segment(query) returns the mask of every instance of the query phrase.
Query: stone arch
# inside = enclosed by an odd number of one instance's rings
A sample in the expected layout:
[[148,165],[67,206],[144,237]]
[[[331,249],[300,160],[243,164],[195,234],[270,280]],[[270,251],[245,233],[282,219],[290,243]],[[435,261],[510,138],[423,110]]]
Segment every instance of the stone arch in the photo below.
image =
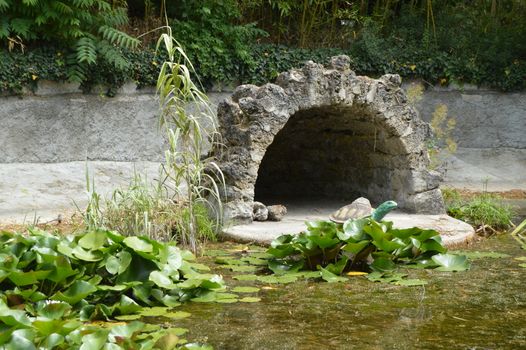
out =
[[[239,222],[251,221],[252,209],[260,165],[275,167],[269,172],[277,173],[291,161],[298,173],[288,181],[297,185],[294,190],[299,192],[302,180],[311,185],[304,191],[315,188],[327,195],[347,194],[349,201],[359,195],[366,196],[374,202],[390,199],[397,200],[401,209],[411,212],[439,214],[445,212],[439,187],[440,175],[428,170],[429,160],[424,141],[430,133],[429,125],[421,120],[414,109],[409,105],[398,75],[387,74],[377,79],[359,76],[350,70],[348,56],[335,56],[328,67],[308,61],[303,68],[281,73],[274,84],[266,84],[260,87],[253,85],[242,85],[235,89],[231,97],[220,104],[218,110],[220,129],[225,147],[220,163],[227,185],[225,212],[226,218]],[[308,161],[317,162],[316,158],[325,160],[325,167],[333,170],[315,175],[309,172]],[[315,144],[310,151],[304,144],[314,139],[324,147]],[[316,138],[317,128],[328,135]],[[276,183],[268,173],[266,180],[268,184]],[[292,187],[284,183],[282,187],[283,192]],[[301,174],[307,174],[306,179],[301,179]],[[324,185],[329,178],[335,180]],[[299,144],[300,150],[292,149]],[[278,185],[274,190],[281,193]],[[283,157],[275,155],[282,153]]]

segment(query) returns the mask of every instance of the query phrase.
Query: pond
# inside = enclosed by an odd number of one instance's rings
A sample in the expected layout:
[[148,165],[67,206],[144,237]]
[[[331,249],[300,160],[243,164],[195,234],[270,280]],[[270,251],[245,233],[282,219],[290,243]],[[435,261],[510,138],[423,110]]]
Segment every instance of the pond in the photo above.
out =
[[[259,292],[247,295],[260,297],[262,301],[255,303],[218,304],[214,303],[188,303],[177,309],[193,314],[189,318],[176,321],[175,326],[189,328],[190,332],[184,336],[190,340],[205,342],[217,349],[471,349],[513,349],[526,348],[526,269],[518,265],[526,262],[515,259],[526,254],[509,235],[502,235],[475,244],[468,250],[489,251],[509,254],[509,257],[473,259],[471,271],[454,273],[425,270],[406,270],[410,276],[427,279],[428,285],[409,287],[370,282],[362,276],[350,277],[348,283],[328,283],[311,280],[305,280],[283,285],[232,280],[233,273],[219,268],[229,286],[249,285],[261,287]],[[222,243],[219,248],[234,248],[233,244]],[[211,259],[203,257],[204,262],[214,265]]]

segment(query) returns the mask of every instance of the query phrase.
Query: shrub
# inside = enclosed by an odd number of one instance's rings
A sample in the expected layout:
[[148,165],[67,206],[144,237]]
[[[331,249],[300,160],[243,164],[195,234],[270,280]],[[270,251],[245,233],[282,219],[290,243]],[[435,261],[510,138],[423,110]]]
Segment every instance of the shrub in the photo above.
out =
[[442,191],[448,214],[458,219],[465,221],[475,227],[477,231],[481,230],[485,233],[487,228],[491,231],[504,231],[511,227],[514,212],[510,206],[506,205],[502,202],[502,198],[497,195],[485,192],[480,194],[477,194],[470,198],[463,198],[460,192],[454,189],[443,189]]
[[18,46],[23,50],[25,46],[55,45],[59,44],[68,51],[63,63],[67,77],[73,81],[84,81],[89,74],[89,68],[99,60],[102,64],[109,64],[112,68],[120,70],[129,68],[129,63],[124,57],[119,48],[135,48],[139,44],[138,40],[117,29],[128,21],[126,9],[106,0],[80,0],[64,2],[49,0],[39,0],[23,1],[1,0],[0,5],[0,42],[12,49]]

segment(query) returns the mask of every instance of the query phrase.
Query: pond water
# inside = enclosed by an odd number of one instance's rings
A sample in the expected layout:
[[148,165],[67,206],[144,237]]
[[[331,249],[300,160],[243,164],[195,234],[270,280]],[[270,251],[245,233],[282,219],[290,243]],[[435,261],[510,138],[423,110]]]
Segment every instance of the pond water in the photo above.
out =
[[206,342],[216,349],[526,349],[526,268],[520,267],[521,261],[515,259],[526,254],[510,236],[502,235],[472,245],[468,250],[491,251],[512,255],[505,258],[482,258],[473,260],[471,270],[456,273],[427,270],[408,270],[409,276],[427,279],[428,285],[409,287],[370,282],[362,276],[349,278],[349,283],[329,283],[312,280],[306,280],[284,285],[232,280],[232,273],[220,270],[229,286],[250,285],[262,288],[256,295],[262,300],[256,303],[217,304],[213,303],[189,303],[177,309],[192,313],[191,317],[175,322],[176,326],[191,329],[186,338],[190,340]]

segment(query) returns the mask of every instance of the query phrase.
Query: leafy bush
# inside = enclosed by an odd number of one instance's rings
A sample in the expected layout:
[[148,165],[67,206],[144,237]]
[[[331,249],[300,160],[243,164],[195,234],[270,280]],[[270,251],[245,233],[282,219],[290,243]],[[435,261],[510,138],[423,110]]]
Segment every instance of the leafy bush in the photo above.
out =
[[316,221],[307,223],[307,231],[295,236],[290,234],[281,236],[274,240],[267,252],[274,257],[269,262],[269,267],[275,274],[295,273],[304,268],[322,271],[322,278],[326,279],[341,275],[344,271],[370,269],[379,272],[393,271],[396,263],[424,267],[430,267],[445,271],[460,271],[470,268],[466,259],[445,254],[447,250],[442,244],[440,236],[436,231],[417,228],[401,229],[394,229],[391,222],[377,222],[371,218],[349,219],[342,225],[327,221]]
[[515,213],[510,206],[506,205],[502,202],[502,198],[495,194],[487,193],[476,194],[470,198],[463,198],[458,190],[450,189],[443,189],[442,191],[448,214],[456,218],[464,221],[472,225],[477,229],[482,229],[485,233],[487,229],[498,231],[504,231],[511,227],[512,219]]
[[139,44],[138,40],[117,29],[128,22],[126,9],[106,0],[80,0],[65,2],[50,0],[40,0],[22,1],[0,0],[0,43],[4,43],[11,49],[18,46],[23,50],[25,46],[38,46],[46,43],[53,45],[60,43],[63,49],[68,50],[64,60],[67,78],[74,81],[84,81],[89,74],[89,67],[98,61],[102,64],[108,64],[114,69],[120,70],[129,68],[129,63],[122,54],[119,48],[135,48]]
[[177,5],[170,8],[175,17],[171,23],[174,38],[180,43],[202,77],[206,77],[206,80],[226,83],[237,79],[244,74],[244,70],[253,66],[255,61],[251,51],[252,43],[259,37],[266,36],[265,32],[257,28],[254,23],[241,25],[236,22],[241,15],[236,0],[217,1],[213,0],[190,1],[182,1]]
[[[26,344],[34,344],[49,349],[53,348],[64,349],[92,348],[96,344],[116,343],[127,348],[151,349],[160,347],[155,343],[163,334],[150,334],[140,337],[135,337],[145,327],[141,322],[135,322],[111,329],[104,329],[84,324],[80,321],[117,318],[130,319],[124,315],[141,314],[146,315],[154,309],[145,308],[158,305],[172,308],[185,301],[199,298],[224,289],[221,276],[198,273],[206,266],[195,263],[193,255],[187,251],[181,250],[171,243],[166,244],[144,237],[125,237],[113,231],[91,231],[75,236],[64,236],[37,230],[30,230],[28,235],[5,232],[0,233],[1,248],[0,253],[0,325],[2,329],[0,344],[15,348],[35,348]],[[161,314],[167,314],[167,310],[163,307]]]

